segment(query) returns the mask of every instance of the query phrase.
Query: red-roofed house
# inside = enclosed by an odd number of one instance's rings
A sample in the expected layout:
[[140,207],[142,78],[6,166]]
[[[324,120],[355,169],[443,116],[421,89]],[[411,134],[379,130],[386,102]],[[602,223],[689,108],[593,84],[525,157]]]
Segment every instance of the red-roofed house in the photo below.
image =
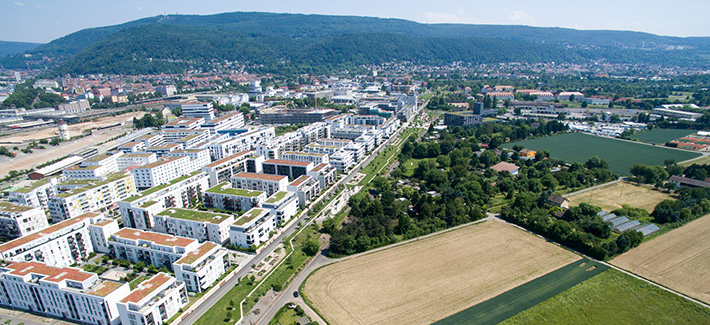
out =
[[120,318],[121,324],[164,324],[166,321],[179,312],[180,308],[186,305],[189,301],[184,282],[179,282],[173,277],[165,273],[158,273],[150,279],[143,282],[126,297],[117,303],[117,307]]
[[517,175],[519,170],[519,168],[517,165],[505,162],[501,162],[491,167],[491,169],[492,169],[499,172],[504,171],[506,171],[513,175]]

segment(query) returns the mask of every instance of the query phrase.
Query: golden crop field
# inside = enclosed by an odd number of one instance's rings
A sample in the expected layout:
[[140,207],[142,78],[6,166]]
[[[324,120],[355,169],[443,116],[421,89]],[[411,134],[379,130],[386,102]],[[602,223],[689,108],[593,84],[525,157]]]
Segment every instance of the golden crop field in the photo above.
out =
[[628,252],[613,259],[611,263],[675,290],[710,304],[710,275],[707,271],[710,264],[710,215],[698,219],[644,243]]
[[628,182],[618,182],[611,185],[589,191],[568,197],[571,206],[576,206],[583,202],[598,206],[608,211],[611,211],[622,207],[622,204],[627,204],[633,207],[640,208],[652,212],[656,205],[660,202],[667,199],[672,199],[671,195],[660,191],[654,190],[647,186],[641,186]]
[[542,239],[514,227],[498,221],[487,221],[378,252],[357,257],[327,266],[312,274],[305,284],[304,293],[328,322],[335,324],[417,324],[434,322],[491,298],[579,259],[580,257]]

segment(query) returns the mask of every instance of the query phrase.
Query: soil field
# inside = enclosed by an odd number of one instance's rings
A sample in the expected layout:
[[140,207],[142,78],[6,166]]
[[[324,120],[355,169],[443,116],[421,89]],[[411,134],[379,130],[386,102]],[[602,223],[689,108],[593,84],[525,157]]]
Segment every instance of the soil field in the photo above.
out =
[[574,286],[607,270],[608,266],[585,258],[570,264],[517,287],[493,298],[434,323],[434,325],[457,325],[462,324],[495,325],[513,316],[561,293]]
[[[124,126],[129,128],[132,127],[132,121],[133,117],[142,117],[146,112],[138,111],[140,112],[132,112],[116,116],[101,117],[94,121],[67,125],[71,136],[76,136],[81,134],[83,130],[112,125],[121,122],[128,122]],[[58,136],[55,132],[58,129],[55,123],[51,127],[40,130],[30,130],[26,133],[15,135],[0,137],[0,141],[5,142],[24,142],[32,140],[47,138]]]
[[515,145],[520,145],[528,149],[537,150],[545,150],[549,152],[551,157],[564,160],[568,162],[579,162],[583,163],[593,156],[597,156],[603,159],[609,164],[609,168],[614,172],[621,175],[629,175],[629,169],[631,165],[638,163],[663,166],[664,160],[671,159],[680,162],[700,156],[700,153],[673,149],[660,146],[655,146],[610,138],[600,137],[582,133],[568,133],[560,135],[509,143],[503,146],[510,148]]
[[710,214],[693,221],[679,228],[672,230],[625,253],[612,260],[611,263],[658,283],[710,304],[710,274],[707,270],[710,264]]
[[304,285],[304,292],[322,316],[329,322],[335,324],[418,324],[434,322],[482,302],[579,259],[580,257],[533,235],[501,222],[488,221],[462,228],[382,251],[353,258],[323,268],[313,273]]
[[696,133],[696,130],[680,129],[665,129],[655,128],[652,130],[632,135],[631,138],[636,139],[643,142],[663,145],[664,143],[684,137],[688,135]]
[[645,282],[615,270],[608,270],[558,295],[503,322],[504,325],[519,324],[568,324],[573,325],[582,324],[710,324],[710,309],[702,306]]
[[627,204],[633,207],[644,209],[651,213],[656,205],[660,202],[667,199],[674,199],[670,194],[655,190],[645,186],[638,186],[629,182],[618,182],[611,185],[578,194],[573,196],[567,197],[570,201],[570,206],[577,206],[581,203],[587,203],[598,206],[607,211],[612,211],[619,208],[622,208],[622,204]]

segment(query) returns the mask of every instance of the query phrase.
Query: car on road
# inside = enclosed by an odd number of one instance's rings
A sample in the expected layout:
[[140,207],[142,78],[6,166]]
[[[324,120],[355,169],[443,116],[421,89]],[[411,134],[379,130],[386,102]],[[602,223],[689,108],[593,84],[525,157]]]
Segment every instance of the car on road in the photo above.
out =
[[299,295],[298,291],[294,291],[293,294],[294,297],[297,298],[299,297]]

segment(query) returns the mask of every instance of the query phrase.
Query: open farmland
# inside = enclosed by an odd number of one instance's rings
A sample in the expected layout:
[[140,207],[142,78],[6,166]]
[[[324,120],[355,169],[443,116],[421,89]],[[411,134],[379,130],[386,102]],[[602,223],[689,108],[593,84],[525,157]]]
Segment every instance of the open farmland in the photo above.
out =
[[681,129],[667,129],[655,128],[652,130],[635,134],[630,137],[636,139],[643,142],[655,144],[663,144],[669,141],[675,140],[686,136],[692,134],[696,132],[695,130]]
[[582,133],[568,133],[560,135],[509,143],[504,146],[510,148],[514,145],[520,145],[526,148],[538,151],[547,150],[553,158],[560,159],[570,162],[584,162],[593,156],[598,156],[606,161],[613,172],[622,175],[629,175],[629,169],[631,165],[638,163],[663,166],[664,159],[673,159],[678,162],[701,156],[699,153],[637,143],[609,138],[600,137]]
[[334,324],[399,324],[430,323],[441,319],[482,302],[579,259],[580,257],[531,234],[497,221],[489,221],[448,232],[382,251],[353,258],[325,267],[313,273],[304,285],[304,292],[314,306],[327,321]]
[[656,205],[660,202],[667,199],[674,199],[670,195],[661,191],[654,190],[647,186],[640,186],[627,182],[617,182],[610,185],[581,193],[567,197],[570,201],[570,205],[577,206],[582,203],[587,203],[598,206],[607,211],[612,211],[621,207],[625,204],[638,208],[642,208],[651,213]]
[[698,219],[644,243],[612,260],[611,263],[675,290],[710,304],[710,274],[706,271],[710,265],[710,215]]
[[535,324],[540,323],[553,324],[710,324],[710,309],[704,307],[650,284],[615,270],[608,270],[576,286],[511,318],[502,323],[506,325],[517,324]]

